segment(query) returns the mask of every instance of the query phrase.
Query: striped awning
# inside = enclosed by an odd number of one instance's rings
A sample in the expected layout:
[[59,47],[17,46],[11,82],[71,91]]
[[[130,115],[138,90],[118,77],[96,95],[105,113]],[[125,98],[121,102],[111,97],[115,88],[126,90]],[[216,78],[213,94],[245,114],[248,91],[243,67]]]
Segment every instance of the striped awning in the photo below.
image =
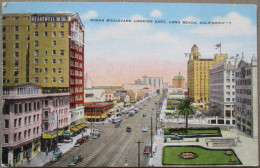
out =
[[79,129],[75,127],[71,127],[70,130],[74,132],[77,132]]

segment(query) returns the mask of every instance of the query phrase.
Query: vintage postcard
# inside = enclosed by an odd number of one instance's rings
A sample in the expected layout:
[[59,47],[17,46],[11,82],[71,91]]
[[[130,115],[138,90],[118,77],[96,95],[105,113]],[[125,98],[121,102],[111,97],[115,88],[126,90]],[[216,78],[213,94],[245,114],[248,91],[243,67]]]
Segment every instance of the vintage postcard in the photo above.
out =
[[2,9],[2,94],[1,117],[2,123],[1,134],[1,167],[66,167],[70,166],[85,167],[155,167],[232,166],[259,166],[258,114],[257,47],[257,4],[167,3],[99,2],[2,2]]

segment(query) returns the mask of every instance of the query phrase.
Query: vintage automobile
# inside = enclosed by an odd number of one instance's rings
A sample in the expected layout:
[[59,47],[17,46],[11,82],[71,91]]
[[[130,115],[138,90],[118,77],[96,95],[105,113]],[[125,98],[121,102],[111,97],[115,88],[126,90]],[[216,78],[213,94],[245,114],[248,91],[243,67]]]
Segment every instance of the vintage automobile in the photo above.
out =
[[86,142],[86,139],[84,138],[79,138],[76,143],[82,144],[82,143]]
[[145,125],[142,129],[142,132],[147,132],[147,127]]
[[75,155],[75,157],[74,155],[72,159],[69,163],[68,161],[68,166],[75,166],[78,162],[82,162],[83,158],[81,155]]
[[126,130],[126,132],[131,132],[131,127],[127,127]]
[[74,147],[78,147],[82,144],[76,142],[74,145]]
[[63,153],[59,150],[58,150],[54,152],[53,153],[53,154],[51,158],[50,157],[50,162],[56,162],[57,161],[63,157]]

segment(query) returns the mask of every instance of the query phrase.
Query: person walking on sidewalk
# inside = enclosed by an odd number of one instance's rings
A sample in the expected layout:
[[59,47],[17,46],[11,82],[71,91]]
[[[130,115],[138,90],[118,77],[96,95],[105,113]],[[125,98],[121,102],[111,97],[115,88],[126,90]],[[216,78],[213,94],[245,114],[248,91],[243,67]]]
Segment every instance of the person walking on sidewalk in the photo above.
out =
[[48,155],[48,147],[46,150],[46,158]]

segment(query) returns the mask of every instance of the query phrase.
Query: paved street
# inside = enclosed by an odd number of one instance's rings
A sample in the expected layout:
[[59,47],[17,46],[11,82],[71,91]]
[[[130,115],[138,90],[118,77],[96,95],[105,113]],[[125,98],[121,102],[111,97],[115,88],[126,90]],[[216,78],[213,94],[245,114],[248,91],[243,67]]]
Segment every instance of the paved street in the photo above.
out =
[[[150,141],[151,139],[151,116],[153,116],[153,128],[155,128],[155,112],[156,108],[154,103],[159,100],[160,96],[157,96],[137,105],[140,109],[139,112],[132,117],[128,117],[128,115],[123,116],[123,120],[119,128],[114,128],[114,124],[108,122],[103,124],[101,123],[95,123],[96,127],[101,131],[101,136],[97,139],[91,139],[79,147],[73,147],[70,151],[65,153],[64,157],[60,161],[53,163],[49,163],[44,166],[51,167],[62,167],[67,166],[68,162],[71,160],[73,155],[82,155],[84,159],[76,166],[81,167],[91,167],[96,166],[100,167],[117,166],[124,166],[127,161],[128,166],[132,166],[136,167],[138,164],[138,145],[136,142],[139,140],[145,142],[140,144],[140,166],[148,166],[148,162],[149,156],[143,154],[144,145],[147,140]],[[148,130],[147,132],[142,132],[142,126],[147,126]],[[126,132],[126,127],[130,126],[132,128],[132,132]],[[146,117],[142,117],[142,113],[146,113]]]

